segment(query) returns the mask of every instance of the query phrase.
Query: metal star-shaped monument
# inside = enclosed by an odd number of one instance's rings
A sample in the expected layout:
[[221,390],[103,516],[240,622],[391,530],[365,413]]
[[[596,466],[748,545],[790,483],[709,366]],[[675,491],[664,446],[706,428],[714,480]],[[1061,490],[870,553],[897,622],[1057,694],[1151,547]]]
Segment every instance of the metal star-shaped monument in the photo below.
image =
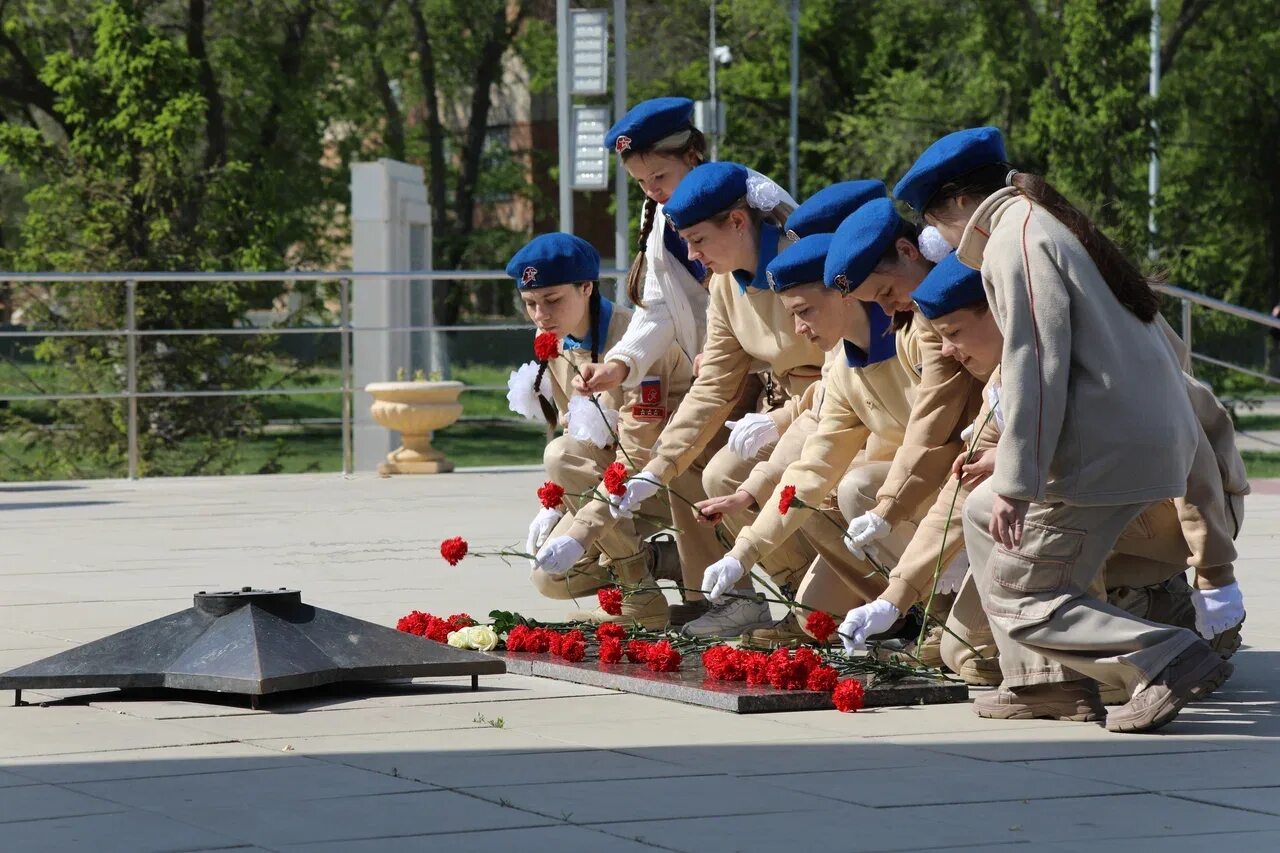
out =
[[475,689],[479,675],[505,673],[504,662],[478,652],[462,650],[339,613],[303,604],[299,590],[257,590],[246,586],[238,591],[195,594],[193,607],[0,674],[0,689],[15,689],[15,703],[20,704],[22,689],[93,688],[163,688],[249,695],[254,703],[260,695],[350,681],[470,675]]

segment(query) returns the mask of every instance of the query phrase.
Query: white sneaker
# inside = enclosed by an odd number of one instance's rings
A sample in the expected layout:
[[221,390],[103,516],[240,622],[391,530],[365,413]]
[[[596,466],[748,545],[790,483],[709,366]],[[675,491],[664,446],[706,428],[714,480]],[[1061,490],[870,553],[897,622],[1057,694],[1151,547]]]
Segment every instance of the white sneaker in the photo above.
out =
[[773,622],[767,602],[741,598],[730,598],[719,604],[713,604],[705,614],[683,626],[682,634],[692,637],[724,637],[737,639],[743,633]]

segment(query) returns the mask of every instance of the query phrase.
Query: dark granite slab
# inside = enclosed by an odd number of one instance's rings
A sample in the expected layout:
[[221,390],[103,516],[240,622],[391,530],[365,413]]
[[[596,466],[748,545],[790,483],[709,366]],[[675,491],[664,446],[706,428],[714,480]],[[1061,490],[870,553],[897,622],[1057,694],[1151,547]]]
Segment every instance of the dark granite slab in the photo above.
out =
[[[590,659],[575,664],[546,654],[493,652],[506,663],[508,673],[550,678],[739,713],[759,713],[832,709],[830,694],[808,691],[792,691],[707,679],[699,661],[687,657],[678,673],[654,673],[641,664],[626,663],[606,664]],[[968,693],[966,684],[935,678],[911,677],[881,682],[862,675],[865,707],[951,703],[967,701]]]

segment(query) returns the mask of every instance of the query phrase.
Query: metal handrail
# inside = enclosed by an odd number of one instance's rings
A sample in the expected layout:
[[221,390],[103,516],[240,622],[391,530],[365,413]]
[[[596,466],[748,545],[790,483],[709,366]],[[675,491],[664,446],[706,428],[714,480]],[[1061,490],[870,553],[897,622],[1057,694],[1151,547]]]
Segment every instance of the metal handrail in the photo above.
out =
[[[508,279],[504,270],[183,272],[30,273],[0,272],[0,283],[44,283],[123,284],[125,288],[125,326],[113,329],[71,330],[64,329],[0,331],[0,339],[121,337],[125,339],[126,373],[124,390],[104,392],[74,392],[55,394],[0,394],[2,402],[26,402],[80,400],[125,400],[127,405],[126,423],[128,478],[137,480],[139,472],[138,400],[163,398],[301,396],[340,393],[344,475],[353,472],[353,372],[351,335],[355,332],[442,332],[515,331],[531,328],[529,324],[504,322],[463,325],[420,325],[364,326],[351,323],[351,285],[353,281],[391,279],[414,281],[479,281]],[[222,336],[264,336],[295,334],[339,334],[341,387],[335,388],[293,387],[289,388],[144,391],[137,389],[138,338],[151,337],[211,335]],[[136,290],[139,284],[219,282],[271,282],[336,281],[339,285],[339,321],[337,325],[240,327],[217,329],[141,329],[137,327]],[[600,270],[599,280],[619,280],[629,272],[625,269]],[[495,386],[467,386],[462,391],[495,390]]]
[[[126,292],[125,326],[113,329],[71,330],[67,329],[0,331],[0,339],[55,337],[85,338],[118,337],[125,338],[126,384],[124,391],[7,395],[0,394],[0,401],[119,400],[127,401],[128,476],[135,480],[139,476],[138,435],[138,400],[181,397],[300,396],[340,393],[342,402],[343,472],[351,473],[354,392],[351,337],[354,332],[476,332],[512,331],[531,328],[527,323],[498,322],[463,325],[414,325],[372,326],[354,325],[351,321],[351,284],[360,280],[451,281],[465,282],[508,279],[503,270],[355,271],[301,271],[217,272],[0,273],[0,283],[45,283],[124,284]],[[211,335],[218,336],[301,335],[339,335],[341,386],[334,388],[309,387],[164,391],[139,391],[137,379],[138,339],[149,337]],[[333,281],[338,283],[339,322],[335,325],[240,327],[217,329],[139,329],[136,320],[136,287],[153,283],[192,283],[215,282],[300,282]],[[1155,290],[1182,303],[1182,339],[1192,348],[1192,305],[1196,305],[1274,329],[1280,329],[1278,318],[1172,285],[1158,284]],[[1192,352],[1194,359],[1278,384],[1280,379],[1246,367]],[[629,271],[611,268],[600,272],[600,280],[619,280]],[[466,386],[463,391],[501,390],[500,386]]]

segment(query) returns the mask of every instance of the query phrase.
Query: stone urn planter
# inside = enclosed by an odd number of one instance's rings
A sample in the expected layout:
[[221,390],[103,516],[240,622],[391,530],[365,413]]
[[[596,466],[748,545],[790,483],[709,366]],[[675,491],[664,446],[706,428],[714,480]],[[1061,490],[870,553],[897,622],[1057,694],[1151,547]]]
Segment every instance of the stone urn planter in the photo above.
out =
[[464,410],[457,398],[465,383],[454,381],[394,381],[368,384],[364,390],[374,398],[370,413],[377,423],[401,434],[401,446],[387,455],[387,461],[378,465],[378,472],[385,476],[396,474],[426,474],[448,472],[454,470],[454,464],[430,444],[432,433],[455,422]]

